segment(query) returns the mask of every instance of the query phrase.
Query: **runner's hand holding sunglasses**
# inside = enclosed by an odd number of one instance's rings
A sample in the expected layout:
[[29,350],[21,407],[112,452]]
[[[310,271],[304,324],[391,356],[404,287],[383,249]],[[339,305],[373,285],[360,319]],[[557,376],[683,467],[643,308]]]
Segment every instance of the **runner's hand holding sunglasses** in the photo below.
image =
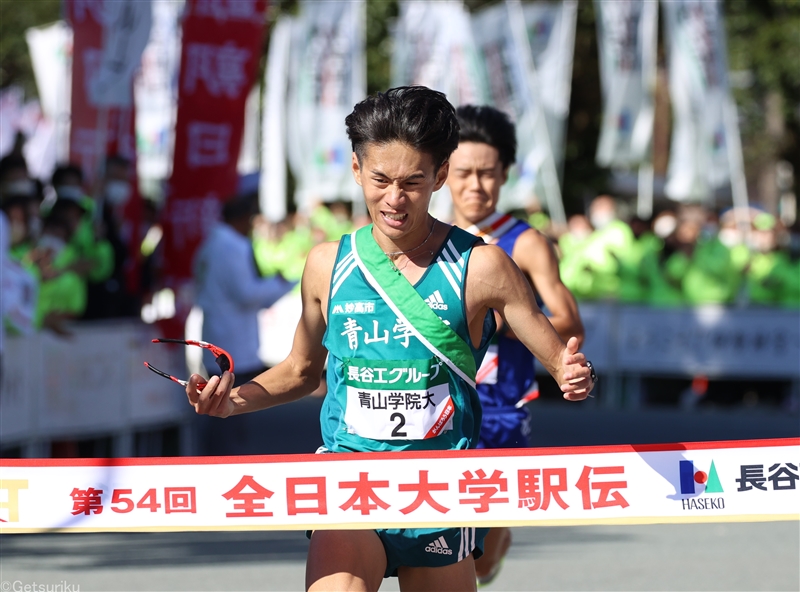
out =
[[[215,357],[216,363],[223,373],[227,371],[233,373],[234,367],[234,362],[231,355],[221,348],[209,343],[202,341],[162,338],[152,340],[153,343],[174,343],[195,346],[210,350]],[[155,367],[148,362],[143,363],[148,369],[161,376],[179,384],[184,387],[188,386],[188,381],[179,379]],[[208,382],[201,382],[196,386],[200,390],[204,389]]]

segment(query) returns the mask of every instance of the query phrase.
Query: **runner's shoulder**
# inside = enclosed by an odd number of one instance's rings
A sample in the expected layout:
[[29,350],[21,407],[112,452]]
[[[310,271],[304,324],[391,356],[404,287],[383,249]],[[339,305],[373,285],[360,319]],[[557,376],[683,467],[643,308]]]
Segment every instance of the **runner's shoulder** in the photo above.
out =
[[524,260],[533,261],[540,260],[545,257],[552,258],[556,258],[554,247],[552,241],[545,235],[535,228],[528,228],[520,234],[514,246],[514,261]]
[[305,268],[305,274],[310,277],[323,279],[326,281],[329,279],[335,263],[339,248],[340,241],[333,241],[325,242],[315,245],[310,251],[307,258]]
[[503,248],[497,246],[479,241],[474,244],[469,263],[469,271],[471,275],[485,273],[490,275],[502,270],[509,265],[515,265]]

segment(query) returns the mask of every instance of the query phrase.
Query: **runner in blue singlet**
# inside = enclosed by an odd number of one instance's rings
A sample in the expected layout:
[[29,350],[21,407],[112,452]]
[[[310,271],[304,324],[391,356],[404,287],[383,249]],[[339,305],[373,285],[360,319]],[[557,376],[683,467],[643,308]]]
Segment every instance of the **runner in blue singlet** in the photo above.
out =
[[[234,375],[213,376],[201,392],[196,389],[202,378],[193,374],[185,392],[197,412],[221,417],[250,412],[299,399],[317,388],[328,354],[327,379],[329,390],[321,418],[326,449],[335,454],[340,451],[453,450],[476,447],[482,409],[475,386],[476,369],[495,327],[493,308],[557,380],[567,400],[583,400],[593,387],[590,367],[573,338],[565,345],[537,305],[525,277],[506,253],[428,215],[431,194],[447,180],[449,157],[458,144],[458,124],[454,110],[443,94],[423,87],[403,87],[376,94],[357,104],[345,122],[353,147],[352,172],[362,189],[373,224],[335,242],[318,245],[309,254],[301,283],[303,308],[288,359],[247,383],[232,389]],[[378,590],[383,578],[397,574],[402,590],[475,590],[474,558],[480,555],[484,528],[401,529],[370,530],[315,530],[311,536],[305,583],[308,590]],[[414,390],[433,404],[406,407],[402,413],[385,413],[386,406],[363,405],[362,393],[380,399],[386,381],[375,378],[405,372]],[[432,552],[434,541],[452,553]]]
[[[564,341],[574,336],[581,342],[583,338],[583,329],[575,299],[560,280],[557,258],[548,240],[525,222],[496,210],[501,187],[507,179],[509,168],[515,161],[516,143],[514,125],[503,112],[488,106],[461,106],[457,111],[460,127],[459,147],[452,156],[447,184],[453,199],[455,224],[503,249],[517,264],[533,288],[540,306],[544,303],[550,314],[549,319]],[[499,321],[500,328],[487,353],[477,375],[478,389],[483,411],[479,448],[528,447],[530,429],[530,414],[524,403],[525,396],[535,387],[534,360],[529,350]],[[507,528],[491,529],[485,541],[485,555],[475,563],[479,584],[489,583],[498,574],[501,561],[511,543],[511,531]]]

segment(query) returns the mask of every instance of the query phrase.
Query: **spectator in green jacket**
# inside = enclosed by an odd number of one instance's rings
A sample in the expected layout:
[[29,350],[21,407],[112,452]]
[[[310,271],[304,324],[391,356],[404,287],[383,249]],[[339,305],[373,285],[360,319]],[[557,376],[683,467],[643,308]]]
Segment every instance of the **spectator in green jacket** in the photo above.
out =
[[58,166],[52,176],[52,182],[57,198],[57,202],[61,201],[65,210],[63,214],[71,226],[70,244],[77,255],[73,270],[88,281],[101,282],[111,277],[114,269],[114,253],[111,244],[97,234],[95,202],[83,189],[83,175],[80,167],[70,164]]
[[797,261],[793,262],[790,257],[788,251],[779,248],[778,239],[781,229],[775,217],[767,213],[760,213],[754,217],[750,240],[752,252],[746,271],[746,282],[748,301],[753,304],[771,306],[800,307],[800,268]]
[[708,219],[703,209],[696,206],[683,207],[680,213],[678,226],[674,234],[674,251],[665,264],[665,274],[672,283],[680,286],[685,303],[689,305],[716,304],[730,304],[734,302],[741,284],[741,274],[734,264],[730,249],[721,243],[717,235],[705,236],[700,234]]

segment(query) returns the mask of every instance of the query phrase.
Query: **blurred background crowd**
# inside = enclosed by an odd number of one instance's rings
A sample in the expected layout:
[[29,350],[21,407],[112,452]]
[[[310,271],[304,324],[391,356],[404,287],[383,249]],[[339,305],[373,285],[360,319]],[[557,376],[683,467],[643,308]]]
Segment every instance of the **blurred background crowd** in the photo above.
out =
[[[719,307],[723,324],[744,311],[773,311],[790,332],[774,339],[796,350],[800,303],[800,225],[797,215],[800,157],[800,3],[790,0],[556,1],[480,0],[323,2],[309,0],[4,0],[0,1],[0,238],[3,292],[3,359],[27,335],[79,336],[83,328],[124,322],[145,324],[163,336],[201,335],[187,320],[200,301],[195,255],[226,217],[226,204],[249,200],[246,220],[233,226],[248,241],[247,262],[258,280],[299,281],[309,249],[369,222],[350,171],[350,150],[342,120],[364,95],[402,84],[423,84],[445,92],[453,104],[491,104],[507,112],[517,125],[518,153],[499,207],[525,220],[553,240],[564,283],[584,306],[642,307],[653,313]],[[799,367],[779,375],[730,376],[780,386],[781,400],[798,400]],[[705,369],[685,366],[672,372],[673,403]],[[451,214],[446,188],[433,197],[432,213],[445,221]],[[4,373],[4,389],[25,383]],[[271,298],[241,306],[266,308]]]

